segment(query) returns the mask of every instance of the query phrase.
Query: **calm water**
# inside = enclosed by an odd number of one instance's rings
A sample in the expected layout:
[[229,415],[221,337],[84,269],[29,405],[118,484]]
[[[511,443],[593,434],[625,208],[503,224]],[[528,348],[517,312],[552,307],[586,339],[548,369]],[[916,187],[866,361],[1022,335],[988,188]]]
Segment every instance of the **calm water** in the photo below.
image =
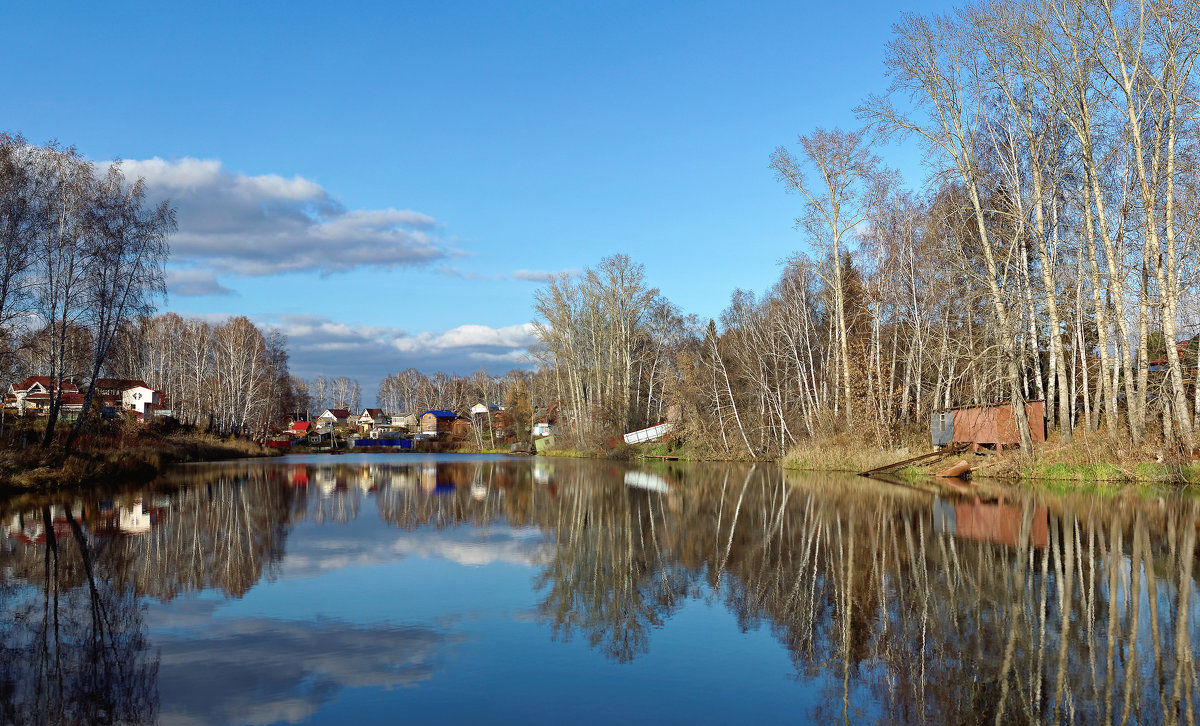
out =
[[848,477],[792,475],[770,466],[673,466],[634,468],[605,462],[413,455],[348,455],[187,466],[143,489],[105,495],[0,501],[5,534],[0,553],[0,723],[481,723],[732,723],[775,722],[996,723],[1195,723],[1200,704],[1194,656],[1200,643],[1196,501],[1048,499],[1001,502],[955,501]]

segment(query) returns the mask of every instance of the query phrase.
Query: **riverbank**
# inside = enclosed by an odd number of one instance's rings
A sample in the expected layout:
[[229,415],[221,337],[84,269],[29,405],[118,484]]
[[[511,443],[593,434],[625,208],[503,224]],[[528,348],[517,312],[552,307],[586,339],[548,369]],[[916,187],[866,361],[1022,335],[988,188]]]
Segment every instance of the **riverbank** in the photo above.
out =
[[200,431],[181,429],[168,433],[147,429],[136,433],[86,437],[77,451],[68,455],[60,448],[43,449],[33,444],[0,450],[0,494],[33,491],[50,491],[103,484],[112,482],[135,483],[152,479],[169,466],[179,463],[274,456],[279,454],[246,439],[218,436]]
[[[1033,485],[1057,492],[1118,490],[1125,487],[1192,489],[1200,484],[1200,464],[1150,443],[1138,447],[1114,444],[1103,432],[1076,432],[1071,441],[1065,441],[1052,432],[1046,443],[1038,445],[1032,458],[1014,449],[1000,452],[964,453],[929,463],[906,466],[895,473],[907,479],[929,477],[959,461],[966,461],[971,468],[971,479],[984,479],[1012,484]],[[780,463],[788,470],[861,472],[917,456],[930,450],[927,442],[885,449],[846,436],[812,440],[792,449]]]

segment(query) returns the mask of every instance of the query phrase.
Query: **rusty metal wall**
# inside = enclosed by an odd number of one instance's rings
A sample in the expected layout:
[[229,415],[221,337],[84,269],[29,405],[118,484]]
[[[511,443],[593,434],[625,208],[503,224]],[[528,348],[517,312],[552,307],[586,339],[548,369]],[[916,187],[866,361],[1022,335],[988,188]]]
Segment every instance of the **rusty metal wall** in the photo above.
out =
[[[1014,420],[1012,403],[988,406],[976,406],[952,410],[953,419],[954,443],[964,443],[1012,445],[1019,444],[1019,437]],[[1026,414],[1029,420],[1031,438],[1036,443],[1045,441],[1044,403],[1040,401],[1026,402]]]

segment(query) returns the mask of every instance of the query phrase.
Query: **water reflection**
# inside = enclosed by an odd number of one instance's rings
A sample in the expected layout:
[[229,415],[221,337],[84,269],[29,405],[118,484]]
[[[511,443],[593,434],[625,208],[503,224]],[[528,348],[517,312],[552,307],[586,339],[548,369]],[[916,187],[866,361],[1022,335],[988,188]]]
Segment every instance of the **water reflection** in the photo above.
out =
[[9,516],[0,587],[0,722],[25,724],[84,723],[153,723],[158,703],[156,686],[157,658],[150,652],[139,600],[119,574],[129,565],[122,551],[84,533],[81,523],[85,512],[77,506],[44,504]]
[[[598,462],[427,459],[375,456],[333,464],[300,461],[188,467],[148,489],[102,500],[60,499],[0,506],[7,533],[0,558],[1,721],[67,721],[153,721],[162,695],[164,715],[184,711],[202,722],[306,718],[343,688],[386,688],[432,680],[445,631],[423,626],[372,627],[331,621],[299,629],[254,616],[167,632],[148,644],[141,603],[170,603],[181,595],[215,591],[236,599],[266,581],[316,565],[286,546],[297,526],[341,527],[370,514],[390,530],[430,533],[430,538],[390,547],[387,555],[432,554],[469,565],[506,560],[535,566],[536,616],[555,640],[582,639],[615,663],[634,661],[654,648],[655,633],[691,601],[721,602],[744,630],[767,629],[789,653],[798,685],[819,695],[810,718],[851,722],[869,713],[891,723],[1194,722],[1197,708],[1197,502],[1072,499],[993,501],[949,500],[853,480],[786,475],[774,467],[666,466],[644,471]],[[188,689],[192,667],[224,673],[226,698],[213,700]],[[538,539],[487,535],[491,525],[543,533]],[[458,529],[479,533],[468,543],[451,535]]]

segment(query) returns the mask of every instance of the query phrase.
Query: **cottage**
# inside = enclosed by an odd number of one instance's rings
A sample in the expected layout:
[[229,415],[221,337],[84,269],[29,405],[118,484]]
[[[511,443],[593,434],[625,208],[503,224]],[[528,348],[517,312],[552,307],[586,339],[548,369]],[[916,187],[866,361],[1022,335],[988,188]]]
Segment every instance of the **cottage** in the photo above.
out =
[[394,429],[403,429],[407,431],[414,431],[418,429],[419,425],[419,419],[415,414],[409,413],[401,413],[388,416],[388,425]]
[[358,419],[358,425],[365,431],[377,426],[385,425],[389,419],[380,408],[364,408]]
[[322,414],[317,417],[316,421],[319,425],[328,426],[334,426],[345,425],[352,415],[350,411],[346,409],[326,409]]
[[138,379],[96,378],[92,385],[96,395],[100,397],[101,405],[117,410],[134,412],[139,420],[150,421],[163,408],[160,404],[160,392],[150,387],[143,381]]
[[471,407],[470,412],[472,418],[480,416],[493,415],[503,410],[504,407],[495,403],[488,403],[480,402]]
[[463,417],[456,417],[451,424],[451,436],[456,439],[467,439],[472,435],[473,431],[472,423],[470,419]]
[[422,433],[442,434],[451,432],[455,421],[459,417],[454,413],[447,410],[430,410],[421,414],[420,419],[420,429]]
[[[4,406],[15,409],[21,415],[28,413],[38,414],[47,412],[50,406],[51,395],[55,388],[53,378],[48,376],[30,376],[20,383],[11,385],[5,397]],[[61,389],[60,407],[66,408],[70,404],[76,412],[82,409],[82,397],[76,398],[79,393],[78,387],[70,381],[63,381]]]

